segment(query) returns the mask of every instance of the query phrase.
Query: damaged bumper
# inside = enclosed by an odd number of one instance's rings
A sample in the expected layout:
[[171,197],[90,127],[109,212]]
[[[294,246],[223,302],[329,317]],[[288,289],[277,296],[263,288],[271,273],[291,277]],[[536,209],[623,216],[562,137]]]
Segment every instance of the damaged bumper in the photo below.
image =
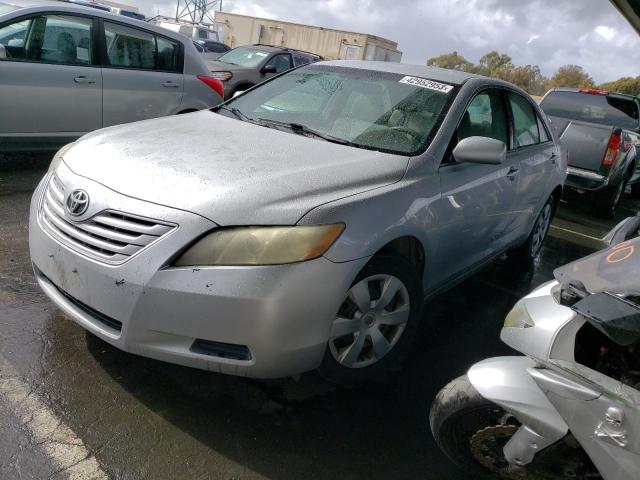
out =
[[144,202],[117,194],[103,186],[82,177],[73,178],[72,172],[62,170],[61,177],[65,184],[91,192],[92,198],[108,198],[110,209],[162,220],[177,226],[173,231],[119,265],[111,265],[83,254],[51,233],[43,224],[40,213],[48,178],[44,179],[34,194],[31,206],[29,232],[30,251],[37,281],[47,296],[74,321],[105,341],[125,351],[173,363],[222,373],[259,378],[277,378],[301,373],[318,367],[324,354],[333,319],[352,280],[368,259],[336,264],[324,258],[296,264],[275,266],[178,268],[170,266],[172,257],[195,239],[216,227],[214,223],[195,214]]

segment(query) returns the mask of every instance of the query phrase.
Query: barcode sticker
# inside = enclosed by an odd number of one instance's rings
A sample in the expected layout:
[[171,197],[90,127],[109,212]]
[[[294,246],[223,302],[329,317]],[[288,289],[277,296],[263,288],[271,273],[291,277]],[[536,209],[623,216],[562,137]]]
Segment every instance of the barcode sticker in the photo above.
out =
[[445,84],[422,78],[418,77],[409,76],[405,76],[398,82],[416,86],[440,92],[445,94],[450,92],[454,87],[451,85]]

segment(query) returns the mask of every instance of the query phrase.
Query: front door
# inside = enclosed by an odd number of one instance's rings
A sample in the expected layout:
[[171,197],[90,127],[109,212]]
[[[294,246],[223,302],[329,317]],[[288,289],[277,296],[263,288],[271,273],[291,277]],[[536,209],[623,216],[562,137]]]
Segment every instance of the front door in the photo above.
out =
[[0,41],[6,52],[6,58],[0,61],[0,138],[29,141],[48,138],[53,141],[72,139],[102,126],[102,83],[101,70],[95,57],[93,38],[94,20],[88,16],[46,14],[16,20],[0,26]]
[[145,30],[105,21],[104,26],[107,64],[103,69],[104,98],[103,125],[108,126],[174,114],[178,112],[182,99],[184,85],[183,84],[182,65],[179,65],[179,46],[176,41],[156,35]]
[[[507,245],[514,214],[513,210],[519,179],[518,160],[508,153],[505,163],[498,165],[467,163],[458,163],[448,154],[439,170],[442,198],[438,203],[439,245],[436,271],[445,272],[444,276],[460,273],[494,255]],[[509,144],[508,116],[503,94],[500,90],[490,89],[477,94],[467,109],[452,140],[449,151],[462,139],[473,136],[483,136],[493,138]]]

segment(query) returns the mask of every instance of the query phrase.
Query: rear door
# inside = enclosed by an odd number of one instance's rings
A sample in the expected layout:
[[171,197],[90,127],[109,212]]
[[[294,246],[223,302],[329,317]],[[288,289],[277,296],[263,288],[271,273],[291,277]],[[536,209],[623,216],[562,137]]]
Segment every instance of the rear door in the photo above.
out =
[[104,41],[103,96],[104,100],[103,119],[104,127],[108,126],[174,114],[178,112],[182,100],[184,84],[182,71],[183,65],[180,42],[154,34],[149,31],[109,21],[104,21]]
[[551,180],[556,169],[555,165],[560,159],[556,147],[532,103],[529,99],[515,92],[509,92],[508,97],[512,121],[513,139],[513,144],[509,155],[514,167],[518,169],[519,181],[514,204],[517,214],[513,216],[513,223],[510,227],[510,231],[516,236],[528,236],[535,220],[551,192]]
[[0,41],[5,47],[8,57],[0,62],[0,137],[23,138],[26,142],[37,137],[49,137],[63,139],[76,137],[102,126],[102,79],[94,45],[94,34],[96,23],[91,16],[65,14],[64,15],[48,14],[14,20],[0,25]]

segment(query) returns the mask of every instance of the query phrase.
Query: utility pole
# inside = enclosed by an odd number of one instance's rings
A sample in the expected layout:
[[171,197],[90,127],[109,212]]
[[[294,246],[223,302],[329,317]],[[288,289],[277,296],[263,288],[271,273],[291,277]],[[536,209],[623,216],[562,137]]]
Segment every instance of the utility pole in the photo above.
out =
[[196,23],[214,23],[214,12],[217,6],[222,7],[222,0],[177,0],[176,11],[176,20],[185,20]]

